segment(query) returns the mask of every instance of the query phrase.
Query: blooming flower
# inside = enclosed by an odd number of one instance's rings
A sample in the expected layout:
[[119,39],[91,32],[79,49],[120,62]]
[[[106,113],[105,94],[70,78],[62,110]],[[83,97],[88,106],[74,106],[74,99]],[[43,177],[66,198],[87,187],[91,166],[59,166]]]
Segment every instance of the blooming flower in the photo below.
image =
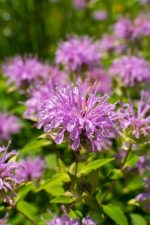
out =
[[98,21],[102,21],[107,19],[107,12],[105,11],[99,10],[95,10],[93,13],[93,18]]
[[24,113],[24,118],[33,120],[33,121],[37,120],[37,115],[40,111],[41,107],[43,101],[47,100],[51,92],[52,92],[51,85],[47,84],[49,85],[42,85],[39,89],[37,88],[33,89],[32,92],[31,96],[29,98],[25,103],[25,104],[27,108]]
[[139,0],[140,3],[144,5],[150,4],[150,0]]
[[61,217],[55,217],[52,221],[47,224],[48,225],[80,225],[79,222],[79,221],[69,218],[67,215],[65,215]]
[[19,163],[15,162],[10,162],[9,159],[16,154],[16,151],[12,151],[9,153],[7,153],[8,148],[2,147],[0,147],[0,191],[1,201],[6,200],[6,201],[10,201],[16,194],[14,190],[22,181],[22,179],[16,174],[16,170],[20,165]]
[[133,40],[135,39],[139,39],[141,37],[145,36],[149,36],[150,34],[150,15],[148,14],[141,14],[135,18],[134,21],[132,21],[126,18],[123,18],[118,21],[117,22],[114,27],[114,33],[116,37],[121,38]]
[[150,36],[150,14],[139,14],[141,15],[137,16],[134,22],[134,28],[135,26],[133,33],[133,38],[138,38],[142,36]]
[[137,106],[137,110],[135,109],[133,104],[131,103],[128,105],[124,105],[124,113],[126,116],[122,123],[122,126],[126,132],[133,136],[133,137],[137,139],[141,138],[146,137],[149,135],[150,129],[150,118],[149,114],[150,110],[150,102],[149,93],[145,92],[142,92],[140,101],[138,101]]
[[42,175],[44,167],[44,161],[41,159],[37,157],[35,158],[26,158],[28,159],[20,162],[21,167],[18,168],[16,172],[18,176],[20,176],[23,180],[28,181],[40,178]]
[[102,68],[94,68],[93,70],[89,70],[86,74],[86,76],[89,80],[90,84],[95,84],[93,83],[98,82],[99,86],[98,91],[103,94],[108,93],[111,91],[112,80],[111,79]]
[[[67,77],[65,73],[61,72],[55,67],[48,66],[50,67],[47,68],[47,72],[45,72],[45,77],[47,77],[47,78],[42,85],[39,81],[32,89],[31,87],[29,94],[29,98],[25,103],[25,104],[27,108],[24,114],[24,117],[28,119],[35,120],[37,120],[37,115],[39,112],[41,108],[43,101],[47,100],[50,95],[55,91],[56,86],[58,86],[58,84],[62,86],[67,83]],[[61,85],[60,83],[61,80]]]
[[145,180],[146,186],[146,191],[145,193],[141,193],[136,197],[136,201],[140,203],[143,207],[144,210],[146,211],[150,211],[150,177],[149,177]]
[[82,225],[96,225],[96,223],[92,221],[92,219],[88,217],[87,218],[83,218],[82,221]]
[[80,9],[85,8],[87,4],[87,0],[73,0],[73,4],[75,8]]
[[119,53],[123,51],[124,48],[125,50],[125,43],[122,42],[121,39],[117,38],[118,37],[108,35],[104,35],[100,41],[100,48],[99,46],[101,53],[102,51],[102,54],[113,52],[114,52],[114,51]]
[[115,78],[120,79],[122,79],[121,80],[125,86],[134,86],[139,83],[148,82],[150,82],[150,64],[143,59],[135,56],[123,56],[118,59],[114,60],[114,61],[111,67],[110,66],[109,74]]
[[133,31],[133,25],[131,20],[130,22],[130,20],[126,18],[121,18],[123,19],[118,20],[114,27],[114,33],[116,37],[121,38],[126,38],[124,39],[128,38],[127,39],[132,37]]
[[47,100],[44,105],[39,115],[39,119],[38,128],[44,127],[44,131],[49,133],[53,136],[55,136],[55,142],[59,144],[63,142],[64,137],[68,137],[71,142],[71,147],[74,151],[78,149],[86,143],[91,146],[93,151],[98,151],[97,146],[105,141],[110,138],[116,137],[117,133],[116,128],[116,124],[118,123],[119,117],[118,113],[114,111],[116,106],[115,104],[109,104],[108,101],[109,97],[107,95],[100,97],[96,95],[97,90],[97,86],[95,85],[92,87],[87,87],[86,83],[82,84],[79,84],[75,87],[68,87],[61,89],[57,90],[56,94]]
[[55,217],[52,221],[47,224],[48,225],[81,225],[79,224],[84,225],[95,225],[97,224],[93,222],[92,219],[88,218],[90,217],[86,218],[83,218],[81,223],[78,221],[80,220],[74,219],[69,218],[67,215],[65,215],[61,217]]
[[45,65],[40,62],[35,58],[23,58],[19,56],[16,57],[7,61],[2,67],[4,73],[8,78],[8,83],[14,83],[17,89],[18,88],[24,88],[34,81],[38,77],[44,76],[42,75],[45,71],[45,68],[47,71],[47,65]]
[[17,117],[12,115],[1,113],[0,114],[0,143],[2,143],[4,141],[8,141],[11,137],[13,134],[17,134],[19,132],[20,128],[19,121]]
[[98,43],[94,42],[88,37],[87,36],[85,37],[80,38],[78,37],[73,37],[66,41],[61,43],[60,44],[56,52],[56,58],[55,60],[56,64],[61,64],[63,65],[68,69],[72,71],[78,71],[80,72],[83,67],[84,66],[88,66],[86,67],[90,68],[94,65],[99,63],[100,57],[100,53]]

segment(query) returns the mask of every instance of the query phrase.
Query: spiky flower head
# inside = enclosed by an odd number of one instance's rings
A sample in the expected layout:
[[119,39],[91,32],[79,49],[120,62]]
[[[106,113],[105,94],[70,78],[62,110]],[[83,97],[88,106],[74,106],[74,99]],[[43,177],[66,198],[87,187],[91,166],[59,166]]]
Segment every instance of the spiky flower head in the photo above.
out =
[[20,161],[20,165],[21,165],[17,170],[16,172],[18,176],[22,178],[25,181],[30,181],[32,180],[41,178],[43,172],[44,166],[44,160],[42,160],[42,159],[38,157],[34,158],[29,158],[29,156],[26,160]]
[[16,197],[15,189],[22,181],[21,177],[20,177],[16,174],[16,170],[17,170],[19,166],[20,168],[20,164],[16,162],[13,162],[9,161],[15,154],[16,156],[16,151],[11,151],[10,153],[6,152],[8,151],[8,147],[0,147],[0,197],[1,201],[5,201],[10,202],[15,195]]
[[72,219],[67,216],[69,215],[64,215],[60,217],[58,217],[52,218],[54,219],[50,222],[46,224],[49,225],[96,225],[95,221],[94,223],[93,220],[91,218],[87,217],[88,218],[83,218],[81,222],[77,219]]
[[97,82],[99,86],[98,90],[101,94],[110,93],[111,91],[112,84],[112,80],[110,76],[101,68],[95,68],[91,70],[90,70],[86,73],[86,77],[88,80],[90,84],[91,85],[92,85],[96,82]]
[[0,141],[1,145],[4,141],[8,141],[10,139],[13,134],[17,134],[20,130],[20,126],[19,121],[17,117],[13,115],[2,113],[0,113]]
[[126,86],[130,86],[130,87],[143,83],[150,82],[150,64],[142,58],[134,56],[123,56],[118,59],[115,59],[111,67],[110,66],[109,74],[115,78],[121,80],[122,84]]
[[82,72],[80,71],[86,67],[86,68],[90,68],[94,66],[95,64],[99,64],[100,56],[99,46],[97,42],[92,42],[94,41],[90,38],[86,36],[84,37],[75,37],[77,36],[73,37],[64,42],[60,43],[60,44],[56,52],[56,58],[55,60],[56,64],[60,64],[64,66],[67,70],[71,71],[75,71]]
[[108,139],[113,138],[117,136],[117,132],[116,128],[119,122],[119,114],[115,110],[117,104],[112,104],[108,103],[109,96],[105,95],[106,96],[101,97],[96,94],[98,86],[96,84],[92,87],[87,87],[86,83],[82,84],[78,84],[77,86],[71,86],[57,90],[55,95],[50,97],[45,103],[39,115],[39,119],[38,128],[44,127],[44,131],[47,132],[54,137],[55,135],[55,142],[59,144],[63,142],[65,137],[71,144],[71,148],[74,150],[78,150],[79,148],[87,143],[92,151],[97,151],[100,149],[96,147],[99,146]]
[[76,9],[81,9],[85,8],[88,2],[88,0],[73,0],[73,4]]
[[137,140],[142,138],[146,138],[149,136],[150,128],[150,93],[148,92],[143,92],[145,91],[141,92],[141,99],[135,104],[132,103],[132,102],[129,104],[125,104],[122,109],[123,109],[125,117],[122,123],[122,127],[128,135],[130,135]]
[[16,88],[24,88],[34,81],[37,77],[42,75],[44,69],[44,65],[35,58],[23,58],[20,56],[16,56],[18,57],[15,57],[6,61],[2,67],[3,72],[6,77],[8,77],[8,81],[9,85],[11,83],[15,84]]

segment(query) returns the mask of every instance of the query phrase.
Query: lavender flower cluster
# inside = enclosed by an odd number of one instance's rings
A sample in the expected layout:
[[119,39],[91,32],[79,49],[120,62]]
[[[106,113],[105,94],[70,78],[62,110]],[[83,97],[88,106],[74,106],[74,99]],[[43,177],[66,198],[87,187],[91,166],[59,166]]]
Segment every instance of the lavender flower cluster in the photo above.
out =
[[45,132],[50,132],[52,136],[55,136],[55,142],[58,144],[62,143],[65,137],[71,139],[71,149],[75,150],[79,149],[83,143],[82,139],[87,141],[91,146],[92,151],[96,151],[100,150],[103,143],[107,143],[107,139],[108,140],[117,136],[117,132],[116,127],[119,122],[119,114],[115,110],[116,104],[109,104],[108,101],[109,97],[107,95],[100,97],[96,95],[97,89],[96,85],[90,88],[85,84],[80,84],[74,87],[69,87],[58,90],[55,95],[48,99],[45,103],[39,115],[39,121],[38,126],[40,129],[43,125]]
[[8,147],[0,147],[0,191],[1,201],[5,201],[9,202],[13,199],[12,198],[16,196],[15,190],[19,185],[22,181],[21,177],[17,175],[16,171],[20,165],[19,163],[15,162],[7,161],[11,158],[15,155],[16,155],[16,151],[11,151],[10,153],[6,152],[8,151]]
[[95,221],[94,223],[92,219],[88,218],[83,218],[80,224],[79,220],[75,219],[72,219],[67,216],[68,215],[65,215],[61,217],[57,217],[52,220],[52,221],[47,224],[48,225],[96,225]]
[[4,113],[0,113],[0,144],[1,144],[5,141],[9,141],[12,135],[15,134],[19,133],[20,129],[20,124],[18,118],[16,116]]
[[[111,145],[111,153],[116,146],[115,154],[118,161],[124,162],[118,170],[124,175],[125,165],[128,155],[124,149],[118,153],[122,146],[128,148],[130,145],[133,155],[138,149],[141,144],[149,144],[150,124],[150,93],[149,89],[150,79],[150,64],[147,58],[142,57],[141,45],[144,37],[150,36],[150,23],[148,14],[140,14],[135,19],[121,18],[114,24],[111,35],[104,34],[101,39],[94,41],[90,36],[73,36],[59,43],[55,55],[55,62],[53,66],[46,62],[42,62],[35,58],[18,56],[4,63],[2,70],[7,80],[8,85],[13,85],[26,99],[24,103],[26,107],[23,118],[32,120],[36,122],[36,127],[43,130],[47,137],[50,139],[55,152],[57,148],[56,144],[66,143],[73,150],[71,154],[84,154],[101,152],[108,149]],[[11,202],[16,195],[15,190],[22,184],[32,181],[40,182],[43,186],[43,181],[39,180],[43,177],[45,166],[45,162],[41,157],[27,158],[16,162],[9,160],[17,153],[13,151],[9,153],[7,148],[1,146],[0,151],[0,196],[2,201]],[[145,177],[146,187],[146,192],[140,194],[136,197],[136,201],[144,206],[144,210],[148,211],[150,208],[150,179],[148,174],[150,171],[149,165],[150,161],[148,153],[143,155],[140,151],[138,163],[133,168],[137,170],[139,176]],[[20,126],[18,118],[8,114],[0,113],[0,144],[10,140],[12,135],[20,132]],[[81,220],[77,219],[72,219],[66,214],[60,217],[54,217],[47,225],[97,225],[91,218],[86,217]],[[86,7],[88,1],[74,1],[74,6],[79,9]],[[95,12],[94,18],[100,20],[106,19],[107,15],[104,13],[100,14]],[[63,170],[74,177],[70,172],[71,168]],[[148,1],[140,1],[144,4],[148,4]],[[107,60],[111,55],[111,60]]]

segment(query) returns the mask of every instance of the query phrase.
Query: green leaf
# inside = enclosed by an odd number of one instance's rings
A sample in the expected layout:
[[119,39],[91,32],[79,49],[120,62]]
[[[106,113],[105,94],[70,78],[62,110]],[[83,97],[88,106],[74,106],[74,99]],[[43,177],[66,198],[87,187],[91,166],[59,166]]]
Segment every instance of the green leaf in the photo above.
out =
[[147,225],[147,223],[143,216],[142,216],[138,214],[131,214],[131,217],[132,225]]
[[114,158],[109,158],[107,159],[100,159],[90,162],[86,165],[84,165],[84,166],[79,169],[81,170],[77,173],[77,177],[80,177],[82,175],[86,175],[90,173],[91,171],[96,170],[105,165],[114,160]]
[[58,203],[65,204],[69,204],[75,201],[76,199],[72,197],[66,196],[61,196],[57,197],[52,200],[51,199],[51,203]]
[[45,160],[48,166],[52,169],[56,169],[57,165],[57,161],[56,154],[51,154],[47,156],[46,155]]
[[28,143],[21,149],[21,153],[24,154],[25,154],[31,151],[35,151],[41,149],[41,148],[50,144],[50,142],[46,140],[42,139],[35,139],[33,140],[32,140]]
[[112,172],[111,179],[117,180],[118,179],[122,177],[123,175],[122,171],[119,169],[113,169]]
[[21,188],[17,194],[16,202],[19,201],[19,200],[24,198],[29,191],[34,190],[35,187],[33,182],[30,182],[28,183],[21,187]]
[[64,191],[62,187],[63,183],[71,181],[70,180],[70,178],[68,174],[66,173],[62,173],[55,175],[50,179],[39,187],[36,191],[37,192],[43,190],[44,190],[49,193],[55,196],[57,196],[61,195]]
[[136,165],[137,161],[138,163],[139,157],[139,156],[135,154],[129,154],[127,161],[124,166],[124,168],[128,167],[132,167],[132,166]]
[[25,201],[19,201],[16,207],[18,210],[29,218],[34,221],[36,221],[35,212],[36,214],[37,210],[33,205],[32,203],[32,205]]
[[113,204],[109,204],[104,206],[103,205],[103,209],[104,213],[114,221],[117,223],[115,224],[122,225],[128,225],[128,222],[124,213],[121,208],[121,207],[118,206]]

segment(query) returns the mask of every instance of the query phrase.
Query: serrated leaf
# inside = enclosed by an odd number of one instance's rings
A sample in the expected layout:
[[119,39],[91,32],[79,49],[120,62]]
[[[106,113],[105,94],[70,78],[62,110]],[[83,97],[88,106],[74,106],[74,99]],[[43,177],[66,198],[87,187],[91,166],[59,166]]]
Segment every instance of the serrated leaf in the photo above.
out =
[[142,216],[138,214],[133,214],[129,215],[131,216],[132,225],[147,225],[147,223],[143,216]]
[[91,171],[96,170],[105,165],[114,160],[114,158],[109,158],[107,159],[101,159],[95,160],[91,162],[90,162],[86,165],[84,165],[84,166],[79,169],[81,170],[77,173],[77,177],[80,177],[82,175],[86,175],[90,173]]
[[103,206],[103,209],[104,213],[119,225],[128,225],[128,222],[126,217],[123,211],[120,206],[118,206],[113,204],[110,204]]

